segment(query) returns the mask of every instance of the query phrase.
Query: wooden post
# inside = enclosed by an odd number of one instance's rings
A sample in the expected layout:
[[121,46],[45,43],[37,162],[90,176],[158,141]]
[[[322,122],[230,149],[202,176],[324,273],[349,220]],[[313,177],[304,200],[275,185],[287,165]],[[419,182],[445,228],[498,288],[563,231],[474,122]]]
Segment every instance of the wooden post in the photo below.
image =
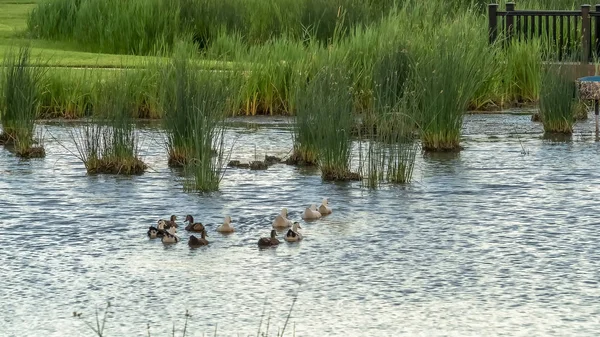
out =
[[514,17],[511,12],[515,10],[515,3],[513,2],[510,2],[506,3],[506,9],[507,13],[506,18],[506,33],[507,39],[510,43],[513,33],[514,25]]
[[581,63],[586,65],[590,62],[591,32],[590,12],[591,6],[586,4],[581,6],[582,30],[582,58]]
[[492,44],[496,42],[498,32],[497,31],[497,10],[499,5],[497,4],[492,3],[488,5],[488,10],[489,18],[488,16],[489,28],[489,43]]
[[[600,16],[595,16],[595,29],[594,40],[593,38],[595,48],[593,50],[596,56],[600,55]],[[596,4],[598,5],[595,5],[595,12],[600,12],[600,4]]]

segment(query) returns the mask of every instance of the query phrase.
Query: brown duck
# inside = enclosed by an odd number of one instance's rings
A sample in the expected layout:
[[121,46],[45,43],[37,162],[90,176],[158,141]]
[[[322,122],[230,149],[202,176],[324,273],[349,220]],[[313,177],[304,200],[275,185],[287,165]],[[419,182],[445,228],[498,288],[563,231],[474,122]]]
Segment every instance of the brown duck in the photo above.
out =
[[201,238],[199,238],[193,235],[191,235],[189,239],[188,244],[191,247],[195,247],[208,245],[209,243],[206,239],[207,235],[205,230],[202,230],[201,234]]
[[264,237],[259,239],[258,244],[259,247],[264,247],[277,246],[280,242],[276,237],[276,230],[273,230],[272,229],[270,238]]
[[205,228],[203,224],[201,223],[194,223],[194,220],[192,216],[191,215],[187,215],[185,221],[185,222],[189,222],[188,223],[185,228],[185,230],[195,232],[200,232],[204,231]]

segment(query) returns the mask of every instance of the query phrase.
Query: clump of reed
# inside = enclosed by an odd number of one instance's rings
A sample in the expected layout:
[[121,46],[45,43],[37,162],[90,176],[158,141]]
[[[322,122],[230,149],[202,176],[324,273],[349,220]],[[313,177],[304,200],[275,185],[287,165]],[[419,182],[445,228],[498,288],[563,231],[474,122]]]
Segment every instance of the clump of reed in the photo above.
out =
[[95,73],[88,69],[71,69],[70,68],[49,70],[44,77],[45,89],[41,96],[40,109],[39,114],[40,118],[61,118],[70,119],[81,118],[91,109],[93,93],[95,89],[95,85],[98,81]]
[[165,116],[164,121],[168,137],[167,142],[170,166],[183,166],[187,178],[184,184],[184,188],[189,191],[198,191],[205,192],[218,190],[224,166],[224,152],[225,112],[231,105],[230,94],[239,88],[231,74],[201,70],[197,65],[190,61],[190,46],[183,44],[177,47],[171,63],[163,68],[161,83],[164,90],[162,101]]
[[576,103],[574,99],[576,91],[574,82],[572,81],[562,73],[560,67],[549,67],[542,73],[542,83],[539,108],[540,110],[540,118],[543,124],[544,131],[548,133],[555,133],[572,134],[575,121],[574,114]]
[[357,179],[356,175],[350,171],[350,163],[352,151],[352,144],[351,133],[354,122],[352,110],[352,96],[350,90],[349,77],[343,70],[332,65],[326,65],[312,77],[306,85],[301,87],[296,96],[296,121],[294,131],[294,154],[306,163],[319,163],[323,180],[339,181]]
[[416,100],[416,104],[410,104],[417,119],[420,129],[420,135],[423,149],[433,151],[455,151],[460,149],[460,140],[463,116],[471,100],[491,69],[490,62],[492,60],[490,50],[487,45],[487,34],[463,20],[457,19],[449,22],[444,22],[435,30],[433,35],[425,34],[419,38],[424,38],[420,44],[411,50],[413,56],[410,91]]
[[122,72],[115,82],[108,82],[100,87],[93,101],[94,110],[89,122],[80,127],[76,127],[71,133],[71,137],[75,143],[79,158],[84,164],[89,175],[101,173],[108,174],[135,175],[142,174],[147,168],[146,164],[139,158],[139,140],[133,118],[134,106],[128,89],[131,84]]
[[45,157],[45,152],[41,140],[34,137],[35,125],[43,75],[45,71],[43,68],[30,66],[30,47],[20,47],[17,53],[9,52],[4,60],[1,83],[2,93],[0,100],[0,114],[3,131],[0,135],[0,143],[10,143],[14,145],[16,155],[24,158]]
[[397,45],[379,57],[375,65],[373,74],[374,82],[374,101],[373,108],[374,122],[366,131],[367,146],[366,161],[366,173],[364,177],[368,187],[375,188],[383,181],[387,181],[391,183],[409,183],[412,177],[418,146],[414,138],[414,118],[407,113],[411,111],[407,105],[415,102],[412,98],[406,94],[406,79],[410,62],[406,50]]

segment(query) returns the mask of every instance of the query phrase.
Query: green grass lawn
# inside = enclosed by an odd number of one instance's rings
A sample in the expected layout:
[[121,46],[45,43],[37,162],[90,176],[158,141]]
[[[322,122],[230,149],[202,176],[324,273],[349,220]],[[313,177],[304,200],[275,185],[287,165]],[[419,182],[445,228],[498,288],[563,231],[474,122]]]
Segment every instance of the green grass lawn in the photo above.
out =
[[[78,67],[101,68],[142,67],[153,60],[153,57],[94,53],[81,51],[74,43],[33,39],[29,39],[26,34],[28,13],[37,5],[37,0],[0,0],[0,60],[11,50],[23,44],[30,44],[32,53],[32,58],[34,62],[54,67]],[[229,69],[233,66],[228,62],[209,61],[199,61],[208,69]]]

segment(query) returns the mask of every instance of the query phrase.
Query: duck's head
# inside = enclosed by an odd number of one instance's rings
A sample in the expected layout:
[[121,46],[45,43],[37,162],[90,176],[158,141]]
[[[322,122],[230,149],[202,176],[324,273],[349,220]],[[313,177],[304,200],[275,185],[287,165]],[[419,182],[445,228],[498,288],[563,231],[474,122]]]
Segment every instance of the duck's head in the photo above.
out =
[[294,222],[292,228],[293,231],[297,231],[297,229],[302,229],[302,227],[301,227],[299,222]]
[[232,221],[231,217],[228,215],[226,216],[225,216],[224,220],[224,224],[229,225]]
[[317,206],[314,204],[310,204],[312,205],[308,208],[313,211],[317,211]]
[[280,215],[281,213],[281,217],[282,216],[286,218],[287,218],[288,212],[287,208],[283,208],[281,211]]
[[157,228],[160,230],[164,230],[166,225],[166,222],[162,219],[161,218],[158,222]]
[[276,230],[271,230],[271,238],[274,238],[272,239],[276,238],[277,233]]
[[176,220],[177,220],[177,219],[176,215],[171,215],[170,217],[170,221],[173,222]]
[[328,199],[327,198],[323,198],[322,203],[325,207],[326,206],[328,205]]
[[192,222],[194,221],[192,216],[188,214],[188,216],[187,214],[184,222],[194,223]]

